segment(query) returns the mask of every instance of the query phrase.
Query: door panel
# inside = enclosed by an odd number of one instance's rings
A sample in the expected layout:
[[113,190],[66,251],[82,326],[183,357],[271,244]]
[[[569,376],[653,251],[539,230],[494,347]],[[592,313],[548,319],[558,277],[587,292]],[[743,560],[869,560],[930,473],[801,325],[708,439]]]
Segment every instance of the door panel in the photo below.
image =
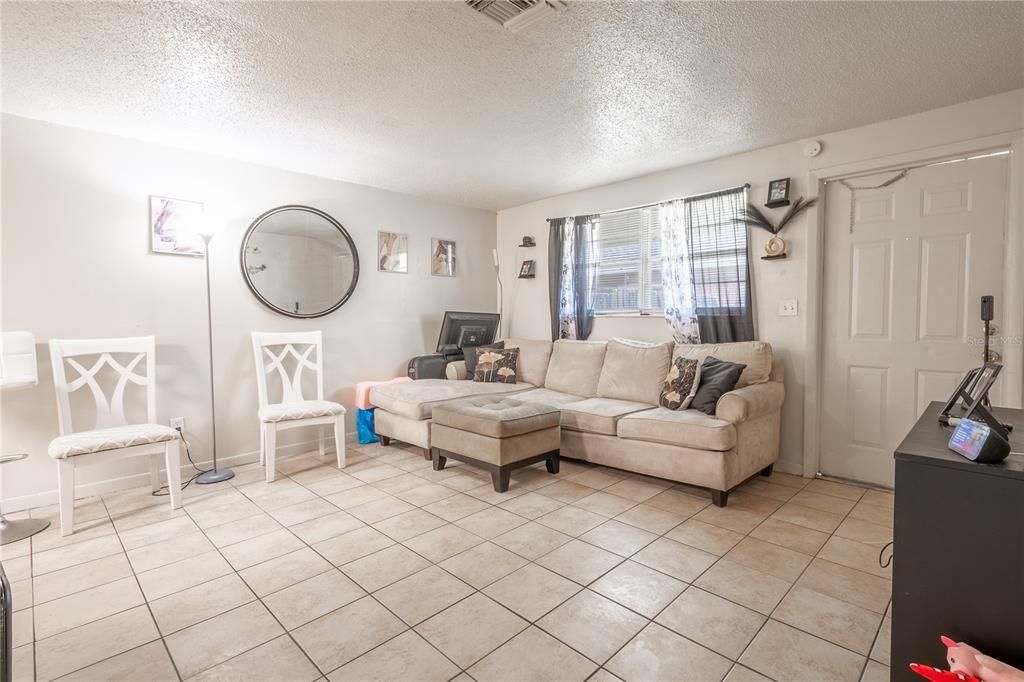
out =
[[[995,295],[996,325],[1001,317],[1006,224],[1008,157],[996,156],[912,169],[905,178],[879,190],[858,190],[851,212],[851,191],[836,181],[825,187],[825,283],[822,340],[821,470],[824,474],[890,486],[893,481],[893,450],[931,400],[945,400],[966,370],[982,362],[982,337],[979,311],[981,295]],[[894,175],[889,172],[850,181],[855,186],[877,185]],[[998,381],[991,395],[996,404],[1000,394]]]

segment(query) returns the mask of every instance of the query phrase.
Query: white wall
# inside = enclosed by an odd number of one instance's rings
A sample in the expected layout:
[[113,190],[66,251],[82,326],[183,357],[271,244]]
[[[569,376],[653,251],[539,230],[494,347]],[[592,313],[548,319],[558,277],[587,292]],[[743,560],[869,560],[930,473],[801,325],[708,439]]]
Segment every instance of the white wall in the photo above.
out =
[[[491,212],[441,204],[391,192],[5,115],[2,120],[2,246],[0,278],[2,326],[4,330],[29,330],[36,335],[41,383],[37,388],[2,395],[0,452],[31,452],[29,461],[5,465],[0,471],[5,510],[55,502],[56,467],[46,454],[47,442],[58,434],[56,411],[46,340],[155,334],[157,341],[159,419],[184,415],[195,459],[208,460],[210,451],[206,316],[202,259],[149,253],[148,196],[154,194],[201,201],[222,226],[211,248],[219,455],[223,457],[244,453],[252,457],[257,448],[256,395],[249,331],[324,330],[327,389],[328,397],[349,407],[348,431],[354,431],[353,393],[355,381],[404,375],[407,358],[433,350],[444,309],[494,311],[496,298],[491,252],[495,239],[495,215]],[[356,243],[361,261],[361,277],[352,298],[339,310],[319,320],[296,320],[281,316],[260,305],[243,283],[238,253],[242,236],[252,220],[267,209],[290,202],[322,208],[344,225]],[[143,461],[126,460],[80,471],[81,495],[142,482]],[[410,274],[386,274],[375,271],[377,229],[409,233]],[[455,239],[459,253],[457,278],[429,275],[430,237]]]
[[[818,136],[825,150],[813,160],[802,156],[803,143],[793,143],[686,166],[617,183],[561,195],[498,212],[498,244],[504,272],[513,273],[506,282],[504,300],[508,336],[549,338],[546,218],[598,212],[662,201],[750,182],[750,200],[758,206],[765,201],[769,180],[792,176],[791,199],[816,193],[807,189],[810,171],[1024,128],[1024,89],[860,128]],[[765,261],[759,259],[769,235],[760,229],[751,232],[755,310],[760,338],[769,342],[785,362],[787,397],[783,410],[783,431],[780,470],[800,472],[803,454],[804,396],[804,366],[808,335],[805,303],[808,297],[808,269],[815,266],[806,259],[807,213],[788,226],[783,236],[789,244],[789,260]],[[592,338],[605,339],[617,336],[654,340],[670,339],[670,331],[662,318],[601,317],[596,321]],[[524,257],[537,259],[537,277],[533,280],[512,279]],[[801,308],[798,317],[779,317],[777,313],[780,300],[798,298]],[[537,249],[516,248],[524,234],[536,237]]]

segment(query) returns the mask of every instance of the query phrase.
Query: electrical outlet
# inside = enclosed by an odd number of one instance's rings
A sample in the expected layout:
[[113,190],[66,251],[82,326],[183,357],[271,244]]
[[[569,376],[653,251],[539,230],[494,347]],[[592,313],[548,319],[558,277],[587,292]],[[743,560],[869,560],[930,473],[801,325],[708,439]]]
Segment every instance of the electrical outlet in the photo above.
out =
[[790,299],[786,300],[780,301],[779,305],[778,314],[780,316],[798,316],[798,299]]
[[183,431],[185,427],[185,421],[184,417],[174,417],[169,419],[169,423],[170,427]]

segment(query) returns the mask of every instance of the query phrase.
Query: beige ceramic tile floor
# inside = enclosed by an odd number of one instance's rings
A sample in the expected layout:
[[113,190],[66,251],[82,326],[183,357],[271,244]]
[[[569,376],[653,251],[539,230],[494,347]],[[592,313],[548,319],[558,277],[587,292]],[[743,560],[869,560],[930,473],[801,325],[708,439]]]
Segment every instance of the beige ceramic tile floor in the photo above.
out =
[[778,474],[752,481],[733,493],[727,509],[714,508],[704,491],[565,460],[557,477],[537,466],[514,473],[511,491],[496,496],[486,475],[462,464],[434,473],[416,450],[375,446],[352,448],[344,473],[311,455],[282,461],[278,481],[265,485],[259,466],[244,466],[230,483],[188,488],[183,509],[171,513],[165,501],[139,489],[76,502],[76,533],[60,538],[54,508],[34,509],[31,516],[53,518],[54,526],[30,540],[2,548],[2,559],[14,589],[15,679],[374,680],[694,680],[700,682],[776,679],[789,682],[888,679],[891,570],[878,567],[878,550],[891,539],[892,496],[851,486]]

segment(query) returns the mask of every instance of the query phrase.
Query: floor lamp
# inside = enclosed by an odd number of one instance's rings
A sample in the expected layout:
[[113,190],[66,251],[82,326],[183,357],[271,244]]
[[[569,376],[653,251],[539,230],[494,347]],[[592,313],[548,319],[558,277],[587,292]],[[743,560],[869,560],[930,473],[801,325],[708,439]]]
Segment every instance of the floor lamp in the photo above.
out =
[[235,474],[230,468],[217,470],[217,450],[216,425],[214,373],[212,324],[212,314],[210,276],[210,259],[209,255],[210,243],[214,235],[213,230],[206,227],[200,235],[205,244],[204,257],[206,280],[206,287],[210,384],[212,443],[213,465],[211,469],[198,475],[195,480],[198,484],[210,484],[232,479]]

